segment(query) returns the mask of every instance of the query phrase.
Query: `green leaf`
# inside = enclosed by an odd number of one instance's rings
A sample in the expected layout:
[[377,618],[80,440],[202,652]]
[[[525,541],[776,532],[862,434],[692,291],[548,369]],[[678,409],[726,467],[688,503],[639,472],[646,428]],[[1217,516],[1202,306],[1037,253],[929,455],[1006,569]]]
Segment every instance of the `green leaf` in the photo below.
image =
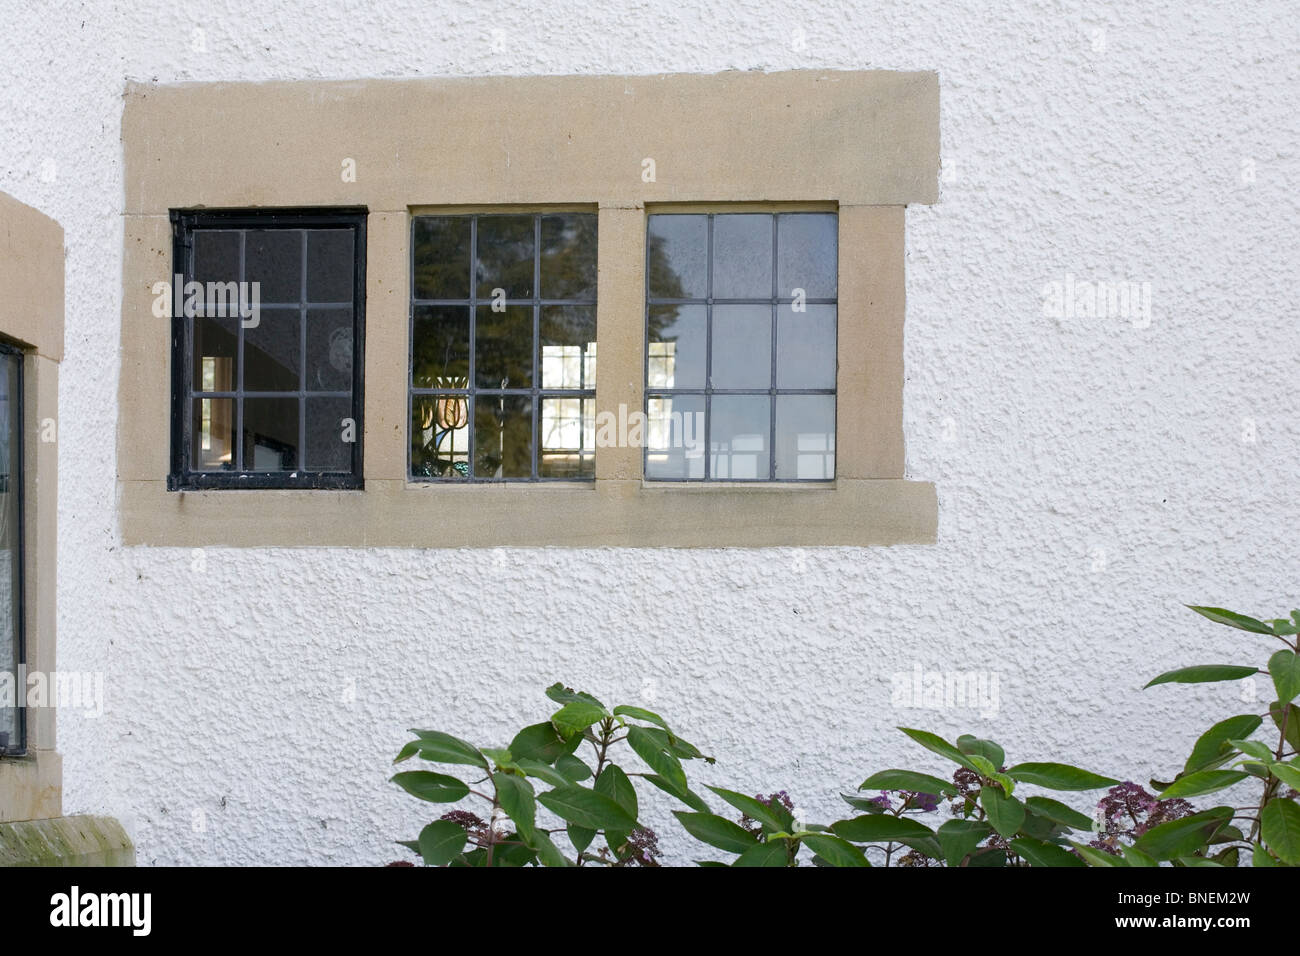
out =
[[803,836],[801,841],[811,849],[829,865],[835,867],[867,867],[871,865],[862,851],[846,841],[835,836],[809,833]]
[[1269,769],[1278,779],[1292,788],[1300,792],[1300,768],[1293,763],[1270,762]]
[[874,802],[874,798],[862,797],[852,794],[847,794],[841,793],[840,796],[848,805],[856,810],[867,813],[876,814],[885,812],[884,808],[880,805]]
[[1025,803],[1028,810],[1063,826],[1073,829],[1088,831],[1092,829],[1092,819],[1064,804],[1050,798],[1039,796],[1026,797]]
[[1218,664],[1220,665],[1197,665],[1166,672],[1149,681],[1144,687],[1144,689],[1163,683],[1202,683],[1235,680],[1251,676],[1258,673],[1258,668],[1247,666]]
[[515,868],[527,866],[536,860],[536,852],[526,844],[522,842],[501,843],[495,847],[492,864],[493,868]]
[[399,753],[393,760],[394,764],[407,760],[414,756],[420,749],[422,745],[421,741],[418,740],[409,742],[403,746]]
[[566,828],[568,837],[578,853],[581,853],[589,847],[596,835],[596,831],[570,823]]
[[1279,636],[1283,636],[1294,635],[1300,632],[1300,624],[1286,619],[1275,619],[1270,622],[1272,633]]
[[1269,715],[1279,730],[1285,729],[1285,739],[1292,749],[1300,751],[1300,707],[1294,704],[1288,704],[1284,706],[1281,702],[1275,701],[1269,706]]
[[537,796],[537,801],[566,821],[595,830],[607,830],[630,831],[636,827],[636,820],[614,801],[605,795],[576,786],[552,789]]
[[760,843],[746,849],[731,865],[737,867],[784,867],[789,865],[787,844],[783,839],[770,842]]
[[716,760],[710,756],[705,756],[697,747],[669,732],[666,736],[669,751],[680,759],[703,759],[706,763],[713,764]]
[[551,722],[559,734],[566,739],[581,733],[608,716],[604,708],[586,701],[574,701],[566,704],[551,716]]
[[1273,754],[1266,745],[1258,741],[1239,739],[1232,739],[1227,742],[1244,754],[1262,761],[1269,761],[1273,760]]
[[508,749],[489,748],[480,748],[481,753],[485,756],[498,768],[503,768],[515,766],[514,759],[511,753]]
[[678,799],[694,810],[701,812],[711,812],[709,806],[703,799],[688,788],[684,789],[677,788],[672,782],[656,774],[646,774],[643,778],[661,790]]
[[1034,867],[1081,867],[1086,866],[1083,861],[1058,845],[1025,837],[1021,837],[1011,841],[1011,848]]
[[603,711],[605,709],[603,704],[591,695],[581,692],[577,692],[561,683],[557,682],[546,689],[545,693],[548,698],[562,705],[574,702],[585,702],[598,707]]
[[666,732],[633,726],[628,729],[627,740],[634,752],[656,772],[681,791],[687,791],[687,783],[685,773],[677,757],[668,752],[669,742]]
[[1220,806],[1179,819],[1160,824],[1147,831],[1134,844],[1138,850],[1160,860],[1169,860],[1190,855],[1208,845],[1215,832],[1233,818],[1232,807]]
[[1038,785],[1049,789],[1063,791],[1081,791],[1113,786],[1119,783],[1118,780],[1093,773],[1068,765],[1050,762],[1037,762],[1035,763],[1022,763],[1008,769],[1007,774],[1020,782]]
[[492,776],[500,806],[515,824],[518,831],[525,842],[529,841],[534,831],[536,807],[534,791],[526,779],[515,774],[498,772]]
[[464,854],[462,858],[453,861],[450,865],[452,867],[461,867],[480,868],[486,866],[486,848],[479,847]]
[[535,830],[529,837],[527,842],[529,847],[536,852],[538,857],[544,866],[551,867],[566,867],[571,865],[569,860],[565,858],[546,832],[541,830]]
[[1132,846],[1124,846],[1122,850],[1124,857],[1128,862],[1130,867],[1145,868],[1151,868],[1158,867],[1159,863],[1154,859],[1145,853]]
[[1245,842],[1245,837],[1242,831],[1237,827],[1232,825],[1228,825],[1218,830],[1210,840],[1211,845],[1232,842]]
[[1040,814],[1031,810],[1026,803],[1026,815],[1025,820],[1020,829],[1020,834],[1044,842],[1053,842],[1068,829]]
[[615,708],[612,713],[616,716],[623,716],[655,724],[667,731],[671,730],[663,719],[653,712],[634,706],[623,705]]
[[1180,776],[1160,794],[1160,799],[1185,798],[1215,792],[1237,783],[1246,778],[1248,774],[1239,771],[1217,770],[1206,770]]
[[607,830],[605,834],[607,847],[614,853],[616,858],[622,859],[626,856],[628,849],[627,845],[630,834],[630,830]]
[[956,794],[956,789],[952,783],[931,775],[899,769],[891,769],[876,773],[869,777],[860,785],[859,790],[902,790],[927,793],[937,796],[952,796]]
[[1300,804],[1288,799],[1274,798],[1267,803],[1260,815],[1261,837],[1271,852],[1284,862],[1293,865],[1300,865]]
[[1000,848],[984,847],[972,854],[965,865],[970,868],[998,868],[1007,866],[1007,854],[1005,850]]
[[711,786],[707,787],[731,806],[762,825],[770,832],[779,832],[785,830],[787,826],[771,809],[768,805],[752,797],[732,791]]
[[1254,867],[1273,868],[1280,866],[1278,861],[1259,844],[1255,844],[1252,853],[1252,864]]
[[896,817],[891,814],[867,814],[847,820],[843,820],[832,824],[830,829],[836,835],[853,843],[877,843],[900,842],[910,839],[921,839],[934,836],[934,831],[915,820],[904,817]]
[[1089,866],[1100,867],[1128,867],[1129,863],[1125,859],[1088,845],[1072,842],[1071,844]]
[[567,754],[558,758],[555,762],[556,769],[569,781],[573,783],[581,782],[592,777],[592,772],[589,766],[580,758],[573,754]]
[[1232,753],[1227,743],[1231,738],[1247,738],[1263,723],[1260,715],[1244,714],[1228,718],[1215,724],[1198,739],[1184,767],[1184,772],[1189,773],[1208,768],[1213,764],[1221,762],[1220,758]]
[[922,730],[900,727],[898,729],[925,748],[975,772],[979,772],[968,756],[939,736]]
[[692,836],[703,842],[728,852],[742,854],[758,842],[754,836],[735,823],[717,815],[706,813],[691,813],[683,811],[675,811],[674,815]]
[[1232,846],[1217,853],[1211,858],[1227,868],[1236,868],[1239,864],[1239,848],[1236,846]]
[[1239,629],[1255,633],[1272,635],[1273,631],[1268,625],[1251,617],[1221,608],[1187,605],[1190,609],[1212,621]]
[[1278,703],[1289,703],[1300,695],[1300,656],[1289,650],[1279,650],[1269,658],[1269,671],[1278,694]]
[[419,851],[426,865],[435,866],[445,866],[461,854],[468,840],[467,832],[458,824],[451,821],[438,820],[424,827],[419,836],[418,843]]
[[563,755],[570,754],[581,744],[581,737],[566,739],[559,735],[554,726],[549,721],[524,727],[510,743],[509,749],[515,760],[533,760],[546,764],[555,764]]
[[980,755],[972,754],[969,758],[975,766],[980,776],[998,783],[1002,788],[1004,793],[1009,796],[1013,793],[1015,786],[1014,779],[998,770],[988,759]]
[[1013,796],[1008,796],[989,786],[984,786],[981,791],[980,801],[988,816],[989,822],[1003,838],[1010,839],[1016,835],[1024,822],[1026,813],[1024,805]]
[[602,771],[593,786],[595,792],[603,794],[611,799],[622,808],[635,820],[638,815],[638,799],[633,785],[623,770],[616,765],[610,763]]
[[967,755],[979,755],[989,760],[995,769],[1003,767],[1006,762],[1004,749],[991,740],[977,738],[972,735],[963,735],[958,737],[956,742],[959,749]]
[[943,851],[944,857],[949,866],[959,866],[964,858],[977,848],[978,844],[993,832],[991,827],[984,822],[972,820],[954,819],[944,823],[936,833]]
[[553,786],[568,786],[571,781],[555,768],[539,760],[527,759],[517,759],[514,764],[529,776],[543,781]]
[[1183,866],[1190,867],[1221,867],[1221,864],[1211,859],[1200,857],[1189,856],[1187,857],[1180,857],[1177,862]]
[[421,758],[433,762],[481,766],[485,769],[490,769],[488,761],[477,748],[465,741],[439,731],[411,730],[422,741],[419,750]]
[[440,803],[451,803],[459,801],[468,795],[469,787],[462,781],[454,777],[427,771],[409,771],[394,775],[391,780],[412,795],[429,802]]

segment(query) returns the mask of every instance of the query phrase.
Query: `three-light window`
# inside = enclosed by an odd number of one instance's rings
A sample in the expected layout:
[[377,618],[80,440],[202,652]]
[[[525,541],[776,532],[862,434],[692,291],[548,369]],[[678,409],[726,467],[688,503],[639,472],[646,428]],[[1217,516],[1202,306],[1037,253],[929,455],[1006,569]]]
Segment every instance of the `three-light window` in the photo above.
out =
[[[365,213],[361,209],[175,213],[176,257],[184,288],[201,291],[174,318],[173,487],[361,487]],[[655,212],[646,219],[644,475],[650,481],[826,481],[835,478],[837,216],[829,212]],[[433,482],[592,480],[596,473],[597,215],[582,211],[413,215],[410,229],[409,480]]]

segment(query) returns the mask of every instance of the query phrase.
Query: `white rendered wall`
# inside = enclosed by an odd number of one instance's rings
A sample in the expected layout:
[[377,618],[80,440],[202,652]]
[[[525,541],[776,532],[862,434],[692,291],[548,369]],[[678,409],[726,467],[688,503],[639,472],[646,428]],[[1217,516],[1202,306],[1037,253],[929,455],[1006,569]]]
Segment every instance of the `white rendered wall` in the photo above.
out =
[[[1296,284],[1300,211],[1300,28],[1290,4],[1013,2],[777,3],[306,2],[0,3],[0,188],[59,220],[67,234],[67,356],[60,381],[60,668],[105,675],[103,716],[60,714],[66,811],[115,813],[134,835],[141,863],[380,863],[405,854],[391,845],[437,813],[385,783],[408,726],[438,727],[495,746],[548,712],[541,688],[559,678],[615,701],[654,707],[720,762],[699,780],[753,792],[788,789],[811,820],[844,812],[835,794],[885,766],[941,767],[892,728],[900,724],[996,737],[1014,759],[1060,759],[1141,781],[1179,765],[1200,726],[1243,709],[1238,684],[1138,690],[1148,677],[1178,664],[1261,660],[1266,643],[1199,620],[1179,605],[1209,602],[1268,617],[1298,606],[1300,426]],[[938,483],[939,544],[874,550],[455,552],[435,551],[211,550],[121,549],[114,523],[114,468],[122,241],[121,91],[127,79],[163,82],[417,75],[700,72],[795,69],[931,68],[941,74],[943,200],[907,211],[907,474]],[[916,667],[997,674],[998,713],[893,707],[891,675]],[[1151,317],[1045,317],[1043,286],[1067,278],[1151,283]],[[668,823],[660,843],[684,845]]]

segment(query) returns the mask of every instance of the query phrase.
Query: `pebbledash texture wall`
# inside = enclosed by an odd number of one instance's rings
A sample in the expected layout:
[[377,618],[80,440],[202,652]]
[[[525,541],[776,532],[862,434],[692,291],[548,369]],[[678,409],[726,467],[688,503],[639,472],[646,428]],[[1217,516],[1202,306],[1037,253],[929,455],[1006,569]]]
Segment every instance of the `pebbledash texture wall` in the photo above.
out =
[[[1160,669],[1236,657],[1229,634],[1179,607],[1210,602],[1269,617],[1295,606],[1300,509],[1300,398],[1294,384],[1300,119],[1294,58],[1300,27],[1281,1],[1249,5],[898,2],[863,8],[809,3],[484,4],[401,3],[18,4],[0,3],[0,188],[62,223],[67,240],[66,353],[60,382],[59,668],[106,675],[103,716],[68,708],[58,718],[67,812],[113,814],[129,828],[141,863],[380,863],[404,855],[390,841],[414,836],[429,811],[385,781],[408,726],[437,727],[493,744],[548,712],[541,688],[559,678],[606,698],[656,708],[719,760],[699,780],[758,793],[787,789],[811,820],[841,811],[836,794],[887,766],[941,767],[894,730],[897,724],[998,738],[1017,759],[1062,759],[1138,781],[1174,765],[1191,741],[1179,727],[1233,712],[1240,686],[1139,690]],[[905,476],[938,489],[938,543],[892,547],[731,550],[124,549],[115,500],[123,229],[122,98],[127,82],[875,68],[938,72],[941,103],[941,201],[906,211]],[[893,677],[919,668],[997,676],[996,708],[909,709],[893,698]],[[1138,309],[1088,316],[1065,307],[1066,287],[1096,281],[1136,283]],[[214,148],[240,149],[237,130],[213,131]]]

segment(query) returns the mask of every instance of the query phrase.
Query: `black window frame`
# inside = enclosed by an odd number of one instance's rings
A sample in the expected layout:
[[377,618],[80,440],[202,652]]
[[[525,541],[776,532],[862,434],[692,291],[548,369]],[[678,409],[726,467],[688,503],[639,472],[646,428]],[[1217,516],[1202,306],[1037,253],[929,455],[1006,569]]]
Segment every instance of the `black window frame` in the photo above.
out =
[[17,552],[18,557],[15,578],[15,639],[16,643],[14,683],[17,741],[10,740],[7,748],[0,748],[0,757],[24,757],[28,751],[28,729],[25,681],[20,679],[25,675],[27,662],[26,597],[26,567],[28,554],[26,524],[26,396],[25,392],[26,350],[6,340],[0,340],[0,355],[11,355],[17,357],[17,381],[13,391],[17,407],[16,417],[18,424],[15,440],[16,463],[11,463],[9,479],[17,476],[18,491]]
[[[166,483],[169,491],[228,489],[303,490],[359,490],[364,488],[364,367],[367,206],[336,207],[250,208],[232,209],[171,209],[170,214],[173,236],[172,277],[179,273],[186,284],[193,278],[193,232],[200,229],[226,229],[235,230],[335,228],[348,227],[354,229],[354,249],[352,415],[356,429],[351,473],[306,472],[301,466],[290,472],[238,471],[195,471],[189,468],[193,427],[191,411],[193,364],[190,324],[183,315],[172,315],[171,343],[172,383],[170,472]],[[233,440],[243,443],[243,433],[237,433]],[[299,462],[306,449],[298,448]],[[241,397],[244,389],[235,390]]]
[[[777,418],[777,399],[782,396],[827,396],[836,399],[834,434],[838,439],[839,282],[838,259],[836,263],[836,295],[832,297],[804,297],[801,301],[808,305],[829,305],[835,307],[836,323],[835,353],[837,382],[833,388],[778,388],[777,383],[779,308],[793,304],[795,297],[782,295],[778,285],[779,221],[782,216],[805,215],[829,215],[835,219],[837,253],[839,246],[839,210],[808,209],[768,210],[745,209],[702,212],[665,209],[646,213],[645,220],[644,303],[642,355],[643,371],[643,409],[648,429],[650,401],[692,396],[702,399],[704,409],[703,472],[700,477],[651,477],[647,465],[651,450],[647,441],[642,451],[643,481],[658,484],[835,484],[839,466],[837,456],[834,475],[821,478],[775,477]],[[714,305],[765,305],[771,308],[770,380],[767,388],[715,388],[712,383]],[[772,220],[772,246],[771,251],[772,295],[767,297],[714,297],[714,222],[718,216],[769,214]],[[715,396],[763,396],[769,396],[768,429],[768,476],[760,478],[715,477],[712,473],[712,401]],[[650,385],[650,318],[653,307],[668,305],[705,306],[705,379],[703,387],[660,387]],[[706,289],[704,297],[654,297],[651,292],[651,225],[655,216],[704,216],[707,220],[705,273]]]
[[[596,386],[577,388],[541,388],[541,309],[549,305],[592,307],[596,323],[596,342],[599,338],[598,293],[588,298],[548,298],[541,296],[541,223],[548,216],[588,215],[598,227],[598,212],[587,208],[520,209],[502,208],[498,210],[474,212],[418,212],[411,214],[408,232],[408,332],[406,481],[417,484],[523,484],[562,483],[594,485],[597,447],[593,440],[591,451],[593,473],[589,476],[542,475],[539,430],[544,399],[569,399],[592,403],[595,417]],[[492,304],[493,299],[479,297],[475,270],[478,259],[478,233],[481,220],[513,217],[533,219],[533,295],[529,297],[508,297],[502,300],[505,307],[520,306],[532,309],[532,336],[533,382],[530,387],[482,388],[476,384],[477,335],[477,311],[480,306]],[[414,386],[415,309],[426,306],[467,307],[469,314],[469,370],[467,388],[435,388]],[[480,398],[528,398],[531,403],[531,463],[529,476],[482,476],[474,474],[476,400]],[[416,399],[441,397],[462,399],[468,402],[467,441],[470,474],[456,477],[419,475],[413,471],[410,450],[410,436]],[[416,231],[421,219],[468,219],[470,226],[470,281],[468,298],[418,298],[416,294]],[[596,265],[599,270],[599,232],[596,236]]]

